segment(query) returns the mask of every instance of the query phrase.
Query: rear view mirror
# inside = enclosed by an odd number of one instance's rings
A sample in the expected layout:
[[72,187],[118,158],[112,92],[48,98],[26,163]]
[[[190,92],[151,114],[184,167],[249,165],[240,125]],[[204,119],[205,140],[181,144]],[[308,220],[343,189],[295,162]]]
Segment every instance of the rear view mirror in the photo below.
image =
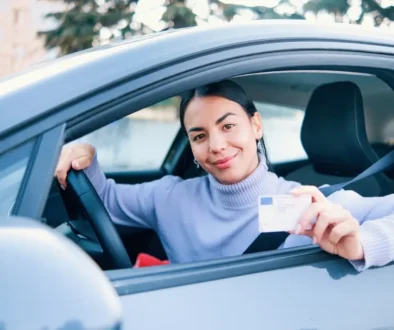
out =
[[6,219],[0,218],[0,329],[12,330],[29,329],[45,330],[49,329],[74,330],[97,329],[116,330],[121,328],[121,304],[116,292],[103,272],[84,251],[67,239],[50,228],[33,220],[15,217],[10,217]]

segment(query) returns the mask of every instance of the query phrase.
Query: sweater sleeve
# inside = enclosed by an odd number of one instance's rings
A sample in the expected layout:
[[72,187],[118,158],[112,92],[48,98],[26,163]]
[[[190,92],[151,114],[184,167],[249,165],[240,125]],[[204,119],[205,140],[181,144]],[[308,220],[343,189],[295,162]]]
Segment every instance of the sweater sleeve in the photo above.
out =
[[361,225],[360,232],[360,238],[364,251],[364,260],[350,261],[353,266],[359,271],[362,271],[372,266],[382,266],[394,260],[394,214],[389,216],[371,221],[367,221]]
[[357,271],[362,271],[373,266],[383,266],[394,260],[394,194],[383,197],[363,197],[356,193],[351,191],[340,191],[332,195],[332,201],[343,205],[360,223],[360,238],[364,253],[364,260],[350,261]]
[[173,176],[166,176],[160,179],[150,182],[130,185],[128,184],[117,184],[114,180],[106,178],[100,167],[97,158],[95,154],[91,166],[84,171],[103,202],[114,223],[128,226],[145,228],[156,229],[157,225],[157,215],[156,206],[164,202],[165,197],[174,184],[183,179]]

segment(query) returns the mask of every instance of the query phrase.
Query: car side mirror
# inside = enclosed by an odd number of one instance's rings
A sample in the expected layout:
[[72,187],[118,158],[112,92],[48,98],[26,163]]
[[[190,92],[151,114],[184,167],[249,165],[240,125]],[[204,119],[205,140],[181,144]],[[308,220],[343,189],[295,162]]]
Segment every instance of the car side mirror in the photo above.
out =
[[77,330],[94,329],[117,330],[121,328],[121,318],[122,314],[120,300],[115,290],[104,273],[85,252],[75,244],[52,229],[34,220],[17,217],[10,217],[6,219],[0,217],[0,329],[14,330],[25,329],[41,329]]

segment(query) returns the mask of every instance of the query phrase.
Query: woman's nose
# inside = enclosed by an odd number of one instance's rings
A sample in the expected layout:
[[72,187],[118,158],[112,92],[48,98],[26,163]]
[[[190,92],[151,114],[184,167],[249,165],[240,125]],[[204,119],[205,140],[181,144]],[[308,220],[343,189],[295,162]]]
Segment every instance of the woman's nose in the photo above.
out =
[[209,143],[209,147],[211,152],[219,152],[225,149],[227,145],[227,142],[225,138],[219,134],[214,134],[216,135],[210,135]]

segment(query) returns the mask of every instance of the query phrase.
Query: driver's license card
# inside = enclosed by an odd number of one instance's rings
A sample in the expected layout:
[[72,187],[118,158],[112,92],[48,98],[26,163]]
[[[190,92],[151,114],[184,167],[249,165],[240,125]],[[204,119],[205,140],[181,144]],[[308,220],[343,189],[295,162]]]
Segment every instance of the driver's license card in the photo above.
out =
[[259,231],[262,232],[290,231],[295,230],[301,216],[312,202],[312,199],[310,195],[305,195],[295,196],[291,194],[287,195],[259,196]]

